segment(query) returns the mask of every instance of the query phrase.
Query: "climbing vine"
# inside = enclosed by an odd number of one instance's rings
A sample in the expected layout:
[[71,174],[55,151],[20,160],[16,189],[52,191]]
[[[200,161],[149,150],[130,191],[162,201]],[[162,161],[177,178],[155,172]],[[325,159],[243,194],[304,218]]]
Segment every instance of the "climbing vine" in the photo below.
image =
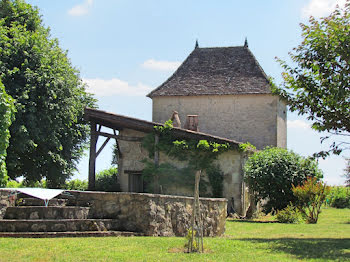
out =
[[[143,176],[145,181],[148,186],[148,192],[154,188],[155,178],[157,175],[159,185],[166,188],[172,185],[177,185],[185,188],[192,189],[194,185],[194,175],[197,170],[205,171],[208,177],[208,181],[201,179],[200,184],[200,196],[221,197],[223,188],[222,184],[223,180],[223,174],[219,166],[213,163],[219,154],[229,149],[229,145],[212,142],[205,140],[185,139],[179,140],[174,135],[172,131],[172,121],[168,120],[163,126],[155,126],[154,131],[146,136],[143,141],[142,146],[149,152],[149,159],[144,159],[145,167],[143,171]],[[157,150],[176,160],[187,162],[187,166],[183,168],[178,168],[168,162],[157,165],[152,160],[154,156],[155,150]],[[208,194],[208,186],[211,187],[212,194]],[[159,138],[157,145],[155,141],[156,134]]]
[[5,186],[8,178],[5,160],[6,160],[7,152],[6,152],[9,145],[9,141],[10,135],[9,128],[11,124],[14,119],[14,111],[15,113],[14,101],[11,96],[6,93],[4,86],[0,80],[0,187]]

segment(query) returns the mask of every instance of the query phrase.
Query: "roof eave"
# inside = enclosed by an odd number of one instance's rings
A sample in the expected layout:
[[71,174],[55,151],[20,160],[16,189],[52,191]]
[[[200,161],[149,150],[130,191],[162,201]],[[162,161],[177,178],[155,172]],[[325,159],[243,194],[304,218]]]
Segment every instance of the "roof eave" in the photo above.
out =
[[[84,118],[89,121],[114,129],[121,129],[126,128],[148,133],[153,131],[155,126],[163,126],[163,124],[139,119],[116,114],[96,109],[89,108],[85,108],[84,113]],[[204,133],[189,130],[175,127],[172,129],[174,134],[180,138],[187,138],[199,140],[208,140],[213,142],[222,143],[227,143],[233,146],[238,148],[241,142]]]

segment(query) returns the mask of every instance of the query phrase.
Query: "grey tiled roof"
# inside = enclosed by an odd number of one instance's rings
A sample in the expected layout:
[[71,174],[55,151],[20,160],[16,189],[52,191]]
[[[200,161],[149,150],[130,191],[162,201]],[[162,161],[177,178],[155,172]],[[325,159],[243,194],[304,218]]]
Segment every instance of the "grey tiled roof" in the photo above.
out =
[[148,97],[167,96],[185,96],[208,95],[248,94],[267,94],[271,93],[269,81],[266,75],[249,49],[243,46],[236,47],[200,48],[195,48],[192,52],[177,70],[170,78],[157,88],[147,95]]

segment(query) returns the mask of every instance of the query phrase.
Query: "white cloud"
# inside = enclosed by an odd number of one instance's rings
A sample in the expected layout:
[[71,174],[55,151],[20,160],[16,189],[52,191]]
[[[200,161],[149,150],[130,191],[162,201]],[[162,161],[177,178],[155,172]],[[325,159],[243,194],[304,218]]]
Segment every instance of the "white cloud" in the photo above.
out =
[[336,5],[339,5],[340,7],[344,7],[346,0],[310,0],[308,4],[302,8],[302,16],[303,18],[307,18],[310,16],[319,17],[328,16],[336,7]]
[[86,0],[84,3],[77,5],[68,10],[68,14],[74,16],[79,16],[86,15],[89,11],[93,3],[93,0]]
[[181,62],[173,61],[159,61],[152,59],[148,59],[150,60],[146,60],[142,65],[142,67],[146,68],[146,69],[162,71],[173,71],[177,69],[180,66]]
[[302,120],[288,120],[287,122],[287,126],[288,128],[299,129],[311,129],[311,125],[306,122]]
[[120,79],[114,78],[107,80],[97,78],[93,79],[83,79],[83,82],[87,84],[87,89],[86,87],[87,92],[92,93],[98,96],[109,96],[116,95],[137,96],[144,96],[152,90],[152,87],[139,83],[135,86],[129,85],[129,83]]

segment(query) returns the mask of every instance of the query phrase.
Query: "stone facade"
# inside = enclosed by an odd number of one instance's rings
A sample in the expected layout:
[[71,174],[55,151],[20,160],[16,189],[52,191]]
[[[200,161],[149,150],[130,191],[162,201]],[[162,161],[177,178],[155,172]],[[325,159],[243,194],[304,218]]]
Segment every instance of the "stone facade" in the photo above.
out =
[[[118,160],[118,172],[121,189],[121,191],[125,192],[129,192],[129,174],[133,172],[141,172],[144,167],[142,160],[148,157],[148,153],[142,146],[142,141],[129,141],[120,139],[118,141],[119,151],[121,154],[121,156]],[[119,135],[123,137],[137,137],[142,138],[147,134],[145,133],[129,129],[124,129],[119,131]]]
[[[190,226],[192,211],[193,198],[176,196],[148,194],[128,193],[121,192],[117,193],[87,192],[77,191],[68,191],[73,197],[69,200],[69,205],[90,206],[89,217],[97,219],[114,219],[118,221],[118,229],[126,231],[139,232],[149,236],[184,236]],[[227,199],[219,199],[201,198],[200,200],[202,213],[204,218],[204,236],[219,236],[223,234],[225,229]]]
[[283,100],[279,99],[278,98],[277,113],[277,147],[287,148],[287,111],[286,104]]
[[199,115],[199,131],[209,134],[242,142],[249,142],[254,145],[260,150],[267,146],[273,146],[286,147],[286,105],[277,97],[270,94],[244,94],[242,95],[213,95],[183,96],[161,96],[152,98],[153,106],[153,113],[152,120],[155,122],[163,123],[169,119],[174,111],[178,111],[182,126],[186,121],[186,115]]

